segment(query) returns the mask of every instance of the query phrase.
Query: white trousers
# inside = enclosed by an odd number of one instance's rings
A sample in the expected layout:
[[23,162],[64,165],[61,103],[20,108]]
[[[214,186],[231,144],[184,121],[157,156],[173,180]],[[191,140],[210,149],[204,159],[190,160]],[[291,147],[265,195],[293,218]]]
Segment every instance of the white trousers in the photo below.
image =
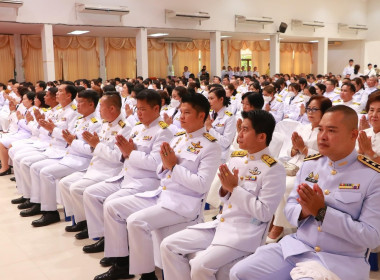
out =
[[[58,163],[59,159],[58,160],[52,159],[48,159],[37,164],[42,167],[39,172],[40,180],[40,195],[41,211],[53,211],[57,210],[57,185],[56,181],[75,172],[76,170],[72,168]],[[31,166],[32,177],[37,174],[37,165],[36,163]]]
[[83,193],[86,188],[99,182],[94,180],[88,179],[84,179],[85,171],[80,172],[76,172],[70,175],[65,177],[60,180],[58,185],[60,190],[61,196],[62,201],[65,208],[66,216],[74,215],[76,222],[84,221],[86,219],[83,204]]
[[104,237],[104,224],[103,207],[104,203],[113,199],[130,195],[137,193],[137,190],[133,189],[121,189],[121,185],[122,179],[118,181],[108,183],[104,181],[100,182],[86,188],[83,194],[83,201],[87,223],[88,232],[90,238]]
[[273,223],[275,226],[287,228],[296,228],[292,225],[291,225],[285,216],[284,211],[285,205],[286,207],[287,200],[292,190],[293,190],[296,176],[286,176],[286,189],[283,197],[279,205],[276,210],[274,219]]
[[[288,257],[285,261],[280,244],[276,243],[259,247],[254,254],[242,260],[233,266],[230,272],[230,280],[291,280],[290,271],[295,267],[298,262],[311,261],[311,260],[318,261],[323,266],[316,252],[309,252],[294,256]],[[301,278],[304,280],[308,279],[312,280],[312,278]]]
[[173,234],[163,240],[160,246],[164,273],[166,280],[174,280],[178,279],[189,280],[229,280],[229,269],[238,261],[251,253],[242,251],[226,246],[215,246],[211,244],[215,234],[215,229],[187,229]]
[[213,207],[217,208],[220,206],[221,202],[220,198],[219,197],[219,190],[221,186],[221,182],[218,175],[218,172],[217,172],[212,183],[209,191],[207,197],[206,202],[213,206]]
[[104,205],[105,257],[121,257],[130,255],[130,274],[136,274],[147,273],[155,270],[153,243],[151,232],[153,230],[177,224],[191,221],[191,219],[182,216],[170,210],[163,208],[157,204],[157,197],[153,198],[144,198],[132,196],[118,198],[108,201]]

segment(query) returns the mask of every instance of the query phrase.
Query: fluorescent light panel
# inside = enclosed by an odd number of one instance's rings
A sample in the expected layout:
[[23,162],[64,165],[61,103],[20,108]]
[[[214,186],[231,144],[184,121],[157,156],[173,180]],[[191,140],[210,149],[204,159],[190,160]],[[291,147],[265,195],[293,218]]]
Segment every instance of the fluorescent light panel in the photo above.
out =
[[222,35],[221,38],[231,38],[233,36],[226,35]]
[[167,36],[170,34],[166,33],[156,33],[148,35],[150,37],[160,37]]
[[80,30],[76,30],[68,33],[66,34],[73,35],[79,35],[84,34],[89,32],[91,31]]
[[309,43],[318,43],[320,41],[316,40],[313,40],[309,41]]

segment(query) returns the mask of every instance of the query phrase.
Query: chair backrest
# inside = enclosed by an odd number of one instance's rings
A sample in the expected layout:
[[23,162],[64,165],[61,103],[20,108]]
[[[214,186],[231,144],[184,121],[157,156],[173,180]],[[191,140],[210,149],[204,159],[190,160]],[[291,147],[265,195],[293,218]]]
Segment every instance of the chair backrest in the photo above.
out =
[[277,158],[279,157],[281,149],[283,145],[284,140],[284,136],[280,133],[275,131],[273,134],[271,144],[270,142],[269,149],[272,157]]

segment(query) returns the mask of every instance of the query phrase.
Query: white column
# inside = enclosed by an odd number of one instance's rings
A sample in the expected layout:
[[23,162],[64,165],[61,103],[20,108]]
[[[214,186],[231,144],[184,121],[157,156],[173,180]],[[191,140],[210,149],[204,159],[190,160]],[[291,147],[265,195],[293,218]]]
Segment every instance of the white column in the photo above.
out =
[[168,74],[169,76],[173,76],[174,75],[173,68],[173,45],[172,43],[168,43]]
[[280,47],[279,34],[277,33],[273,35],[270,35],[270,76],[272,76],[280,72]]
[[14,34],[14,38],[15,54],[15,73],[16,71],[15,79],[19,82],[25,81],[24,71],[23,66],[22,49],[21,42],[21,35],[19,34]]
[[98,37],[99,49],[99,72],[100,76],[104,82],[107,78],[106,73],[105,56],[104,41],[104,37]]
[[220,30],[215,32],[211,32],[210,35],[210,64],[211,66],[210,77],[216,76],[220,76],[221,70],[221,34]]
[[226,67],[226,71],[227,70],[229,62],[228,59],[228,44],[227,40],[223,40],[224,57],[224,66]]
[[[52,25],[48,24],[44,24],[42,28],[41,36],[42,44],[43,65],[44,73],[44,80],[47,81],[54,81],[55,79],[55,74],[54,53],[53,36]],[[37,82],[35,81],[30,81],[33,82]]]
[[140,28],[137,33],[136,40],[136,48],[137,76],[141,76],[145,79],[146,78],[148,78],[148,57],[147,36],[147,29],[145,28]]
[[321,75],[327,74],[328,56],[328,38],[319,38],[318,41],[318,59],[317,70],[317,74],[323,74]]

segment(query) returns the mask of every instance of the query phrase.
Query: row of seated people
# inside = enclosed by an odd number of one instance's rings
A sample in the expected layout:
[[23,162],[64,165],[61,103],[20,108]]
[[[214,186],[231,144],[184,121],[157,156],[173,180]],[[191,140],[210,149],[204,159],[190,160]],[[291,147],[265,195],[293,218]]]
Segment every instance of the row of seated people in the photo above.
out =
[[[122,104],[119,93],[108,92],[100,100],[99,111],[103,124],[96,115],[98,93],[91,91],[81,91],[77,96],[77,108],[73,102],[77,91],[72,85],[61,85],[58,90],[54,103],[45,98],[45,102],[53,108],[44,114],[34,109],[34,120],[30,120],[26,125],[35,126],[39,132],[28,139],[13,142],[9,154],[12,159],[18,188],[24,197],[13,202],[23,202],[20,206],[28,209],[21,212],[22,217],[43,213],[41,218],[33,222],[34,227],[43,226],[60,220],[57,210],[56,188],[57,182],[62,202],[68,215],[74,214],[78,224],[66,227],[67,231],[81,231],[76,237],[104,237],[98,243],[84,247],[85,251],[92,252],[105,249],[105,258],[102,263],[113,265],[111,270],[96,279],[113,279],[121,275],[129,274],[129,252],[131,256],[131,273],[143,273],[142,279],[153,279],[154,262],[152,258],[150,231],[167,226],[199,221],[202,205],[219,164],[229,162],[230,172],[224,164],[220,166],[220,180],[222,188],[219,193],[225,200],[223,212],[209,229],[218,228],[220,222],[224,222],[229,212],[234,216],[234,205],[243,209],[254,218],[250,223],[261,227],[252,246],[247,252],[245,241],[237,246],[234,259],[228,259],[228,263],[254,252],[263,243],[257,237],[262,236],[285,191],[285,171],[271,156],[267,147],[270,143],[275,125],[274,117],[267,113],[243,113],[238,122],[232,113],[226,110],[229,101],[224,90],[216,86],[208,92],[209,102],[200,94],[188,94],[184,88],[177,88],[172,92],[173,108],[159,110],[165,99],[154,91],[141,91],[135,95],[137,112],[125,112],[128,117],[136,115],[140,122],[132,127],[121,112]],[[314,129],[322,103],[328,103],[328,98],[312,97],[306,105],[307,114]],[[262,107],[265,99],[258,93],[250,93],[241,98],[244,112]],[[276,181],[284,174],[282,184],[275,181],[269,183],[274,190],[262,182],[264,166],[274,171]],[[308,154],[309,150],[294,133],[292,142],[297,143],[290,153]],[[235,136],[237,123],[239,132],[239,146],[246,151],[232,153],[229,160],[229,150]],[[235,205],[235,201],[228,201],[237,185],[242,185],[241,201]],[[203,274],[204,259],[200,256],[194,259],[194,264]],[[254,138],[244,141],[246,130],[254,131]],[[228,232],[221,231],[222,241],[215,242],[229,242],[224,238]],[[377,157],[361,148],[361,152],[376,159]],[[165,257],[162,262],[166,272],[171,270],[165,267]],[[362,137],[367,145],[370,138]],[[127,219],[128,235],[124,228]],[[49,88],[46,96],[53,96]],[[239,175],[237,171],[249,167]],[[342,109],[341,114],[351,114]],[[230,247],[226,243],[218,245]],[[224,251],[216,251],[217,256]],[[165,121],[160,117],[160,110]],[[233,184],[228,180],[234,178]],[[169,109],[175,112],[168,114]],[[236,224],[232,218],[232,226]]]

